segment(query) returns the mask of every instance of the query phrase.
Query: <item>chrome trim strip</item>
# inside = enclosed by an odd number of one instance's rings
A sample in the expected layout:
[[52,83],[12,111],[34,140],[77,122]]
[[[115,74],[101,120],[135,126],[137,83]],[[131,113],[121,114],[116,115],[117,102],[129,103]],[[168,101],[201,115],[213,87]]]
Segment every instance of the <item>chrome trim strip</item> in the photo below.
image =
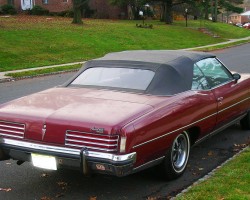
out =
[[12,130],[0,129],[0,131],[8,132],[13,133],[24,135],[24,133],[22,132],[14,131]]
[[215,86],[215,87],[210,88],[206,89],[191,89],[191,91],[211,91],[225,85],[229,83],[234,82],[234,79],[232,79],[228,80],[228,81]]
[[[19,138],[23,139],[24,138],[25,130],[25,124],[18,123],[5,121],[0,121],[0,136],[6,136],[8,137]],[[18,135],[15,135],[16,134]]]
[[13,124],[17,125],[21,125],[25,127],[25,124],[21,123],[14,122],[4,121],[0,120],[0,124],[2,121],[2,123]]
[[118,137],[118,135],[111,135],[99,134],[88,132],[75,131],[71,130],[66,130],[66,134],[68,134],[68,132],[77,133],[85,134],[89,134],[95,136],[99,136],[111,138],[109,137]]
[[133,146],[133,148],[137,148],[138,147],[154,141],[159,139],[163,137],[165,137],[180,130],[184,129],[190,126],[206,119],[215,115],[217,115],[217,113],[213,113],[215,114],[212,114],[206,117],[196,121],[188,125],[182,127],[170,132],[163,135],[157,137],[153,139],[147,141],[143,143],[141,143],[137,145]]
[[158,164],[166,157],[164,156],[161,157],[156,159],[143,164],[133,169],[133,172],[136,172],[140,170],[145,169]]
[[[102,146],[111,147],[118,146],[118,144],[113,144],[99,143],[85,141],[72,139],[67,139],[65,145],[68,145],[67,141],[74,142],[82,143],[86,143],[87,145],[90,144]],[[70,142],[69,146],[71,144]]]
[[[108,135],[92,133],[84,132],[77,131],[67,130],[65,136],[65,145],[75,147],[82,148],[86,147],[90,149],[103,151],[110,152],[114,152],[118,150],[118,147],[119,135]],[[92,142],[84,141],[83,139],[95,140],[99,140],[96,142]],[[89,146],[92,145],[97,145],[106,147],[108,148],[99,148],[95,146]],[[73,144],[70,142],[75,142],[82,143],[83,145]],[[71,139],[68,137],[79,138],[79,140]],[[117,144],[109,144],[109,142],[114,142]],[[81,135],[74,135],[74,133],[83,134]],[[98,136],[104,137],[106,138],[98,138]],[[110,149],[110,148],[114,147],[116,148]],[[87,144],[85,146],[83,143]]]
[[170,132],[163,135],[159,136],[155,138],[139,144],[132,147],[133,149],[141,146],[154,141],[159,139],[163,137],[165,137],[180,130],[184,129],[195,124],[200,122],[215,115],[217,115],[217,114],[222,112],[234,106],[250,99],[250,97],[249,97],[245,99],[244,99],[239,102],[237,102],[237,103],[230,106],[216,113],[214,113],[208,116],[196,121],[192,123],[182,127]]
[[84,145],[70,144],[65,144],[65,145],[73,147],[83,148],[87,147],[85,148],[91,149],[103,151],[110,152],[115,151],[113,152],[117,151],[117,148],[113,149],[108,149],[100,148],[89,146]]
[[232,121],[229,122],[229,123],[222,126],[203,137],[196,141],[195,144],[197,144],[204,140],[205,139],[225,129],[232,125],[246,116],[246,114],[244,114],[244,115],[237,118]]
[[63,147],[59,147],[55,146],[47,145],[33,143],[22,141],[15,140],[11,139],[4,138],[0,138],[0,144],[2,144],[11,145],[15,147],[19,147],[28,148],[34,150],[38,150],[49,151],[57,153],[63,153],[71,155],[80,155],[80,150],[76,149],[72,149]]
[[230,84],[228,83],[233,83],[234,81],[234,79],[232,79],[228,80],[228,81],[215,86],[216,87],[213,87],[209,90],[213,90],[225,85]]
[[[91,137],[83,136],[75,135],[67,133],[66,132],[66,137],[73,137],[85,139],[97,140],[101,141],[110,142],[117,142],[118,140],[118,136],[117,139],[104,139]],[[88,134],[87,132],[86,134]]]
[[19,136],[7,134],[0,133],[0,136],[4,136],[18,138],[23,139],[23,136]]
[[[70,155],[78,155],[80,160],[80,150],[63,147],[54,146],[50,145],[46,145],[33,143],[22,141],[14,140],[12,139],[0,138],[0,144],[10,145],[14,147],[25,148],[27,148],[31,150],[41,150],[51,152],[58,153],[62,153]],[[97,158],[104,159],[116,162],[120,162],[128,160],[132,160],[134,163],[136,160],[136,152],[131,153],[123,155],[117,155],[108,153],[89,151],[88,150],[84,152],[86,156],[92,158]]]
[[[223,109],[218,112],[219,113],[220,113],[226,110],[239,104],[250,99],[250,97],[247,98],[242,100],[234,104]],[[223,101],[222,100],[222,102],[223,102]]]
[[15,129],[24,130],[24,127],[16,127],[5,125],[0,124],[0,127],[6,128],[10,128]]
[[87,157],[96,158],[100,158],[105,159],[116,162],[120,162],[129,160],[133,160],[133,163],[135,163],[136,159],[136,152],[131,153],[123,155],[118,155],[105,153],[89,151],[87,151],[84,153]]

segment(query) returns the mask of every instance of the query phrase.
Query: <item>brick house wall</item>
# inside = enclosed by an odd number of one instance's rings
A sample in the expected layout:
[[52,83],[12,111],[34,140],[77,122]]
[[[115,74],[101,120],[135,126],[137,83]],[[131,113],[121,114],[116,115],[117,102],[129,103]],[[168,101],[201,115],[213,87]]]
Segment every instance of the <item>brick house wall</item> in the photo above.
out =
[[59,12],[72,9],[72,3],[73,5],[72,1],[74,0],[33,0],[35,1],[35,5],[38,5],[50,11],[51,12]]
[[[66,10],[68,10],[72,8],[72,0],[30,0],[33,5],[38,5],[44,8],[49,10],[51,12],[60,12]],[[18,12],[20,12],[22,11],[21,2],[22,0],[0,0],[0,6],[3,5],[8,4],[12,4],[16,8]]]
[[98,18],[112,19],[116,19],[125,18],[126,14],[126,8],[120,8],[116,6],[113,6],[108,3],[108,0],[90,0],[89,5],[91,9],[96,11],[95,17]]
[[[90,8],[91,9],[95,11],[95,13],[94,17],[97,18],[101,18],[116,19],[125,18],[126,14],[126,8],[124,9],[118,8],[120,7],[110,5],[107,0],[90,0],[89,4]],[[50,11],[51,12],[59,12],[72,9],[73,4],[73,0],[30,0],[33,4],[34,7],[34,5],[38,5]],[[10,4],[14,5],[18,12],[22,11],[21,5],[21,1],[25,1],[23,0],[0,0],[0,6],[3,5],[10,3]]]

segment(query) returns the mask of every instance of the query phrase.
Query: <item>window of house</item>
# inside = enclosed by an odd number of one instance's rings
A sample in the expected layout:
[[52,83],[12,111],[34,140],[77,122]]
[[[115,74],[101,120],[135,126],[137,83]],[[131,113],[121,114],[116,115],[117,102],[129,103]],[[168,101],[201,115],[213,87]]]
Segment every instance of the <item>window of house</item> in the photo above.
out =
[[44,4],[48,4],[48,0],[42,0],[43,5]]
[[67,3],[69,1],[67,0],[63,0],[64,3]]
[[14,0],[9,0],[7,1],[8,5],[14,5]]

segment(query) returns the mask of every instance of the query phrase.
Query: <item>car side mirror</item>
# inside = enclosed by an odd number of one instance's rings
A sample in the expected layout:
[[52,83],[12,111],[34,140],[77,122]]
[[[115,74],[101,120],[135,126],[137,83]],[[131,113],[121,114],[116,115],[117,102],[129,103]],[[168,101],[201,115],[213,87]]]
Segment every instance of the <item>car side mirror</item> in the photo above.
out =
[[238,81],[241,77],[241,75],[237,73],[235,73],[234,75],[233,73],[233,78],[237,84]]

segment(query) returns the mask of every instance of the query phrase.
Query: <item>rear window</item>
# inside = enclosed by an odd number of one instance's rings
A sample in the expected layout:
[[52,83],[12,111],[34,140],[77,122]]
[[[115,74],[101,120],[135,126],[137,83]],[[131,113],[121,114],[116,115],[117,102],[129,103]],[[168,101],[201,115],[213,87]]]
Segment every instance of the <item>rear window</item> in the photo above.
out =
[[104,67],[95,67],[93,68],[89,68],[82,72],[71,84],[71,86],[92,86],[105,87],[120,88],[124,89],[141,90],[146,90],[149,85],[151,82],[155,74],[154,72],[150,70],[140,69],[126,68]]

